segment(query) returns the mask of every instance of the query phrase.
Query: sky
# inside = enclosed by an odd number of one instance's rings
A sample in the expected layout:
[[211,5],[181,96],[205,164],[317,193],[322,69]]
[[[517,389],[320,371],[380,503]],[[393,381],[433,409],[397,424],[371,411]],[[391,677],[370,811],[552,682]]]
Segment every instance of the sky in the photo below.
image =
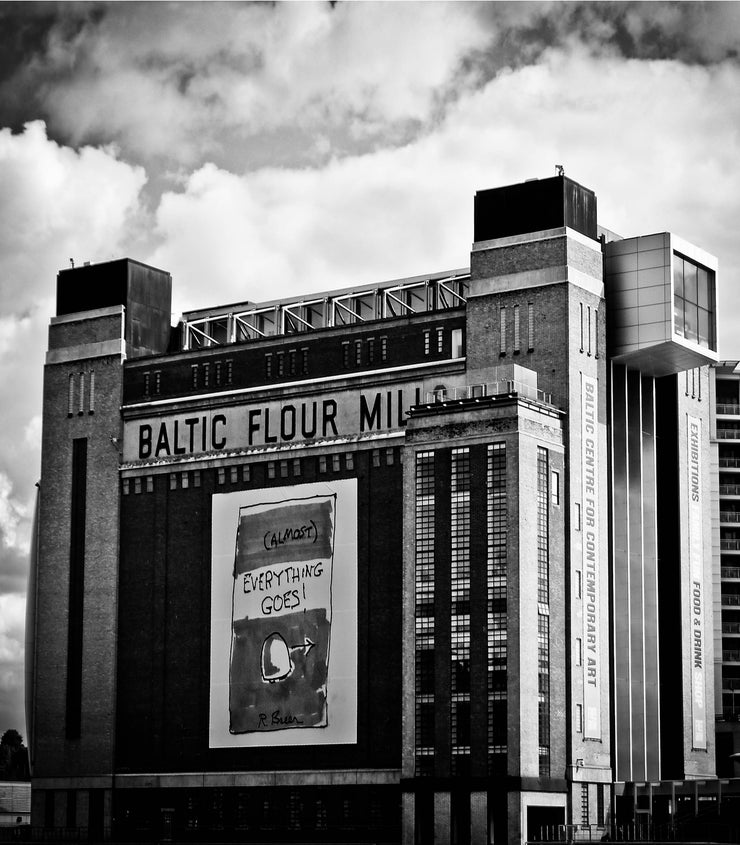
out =
[[23,671],[25,599],[32,514],[39,475],[43,365],[58,269],[128,256],[173,273],[174,312],[245,300],[256,301],[469,266],[474,191],[554,175],[556,166],[598,195],[600,223],[623,237],[670,230],[719,258],[720,355],[740,359],[740,3],[447,3],[443,2],[229,3],[0,3],[0,733],[11,726],[25,734]]

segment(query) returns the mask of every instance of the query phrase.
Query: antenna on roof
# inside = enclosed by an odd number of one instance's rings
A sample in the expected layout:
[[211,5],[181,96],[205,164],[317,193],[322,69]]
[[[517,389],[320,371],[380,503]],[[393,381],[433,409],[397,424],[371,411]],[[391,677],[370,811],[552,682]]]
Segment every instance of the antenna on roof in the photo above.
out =
[[564,176],[565,174],[564,166],[559,164],[555,164],[556,170],[556,175],[559,176]]

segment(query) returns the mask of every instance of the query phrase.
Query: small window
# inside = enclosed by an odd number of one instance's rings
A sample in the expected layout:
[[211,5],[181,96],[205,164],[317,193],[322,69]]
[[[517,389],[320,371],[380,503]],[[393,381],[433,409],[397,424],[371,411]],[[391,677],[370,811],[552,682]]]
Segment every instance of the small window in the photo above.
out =
[[154,481],[153,476],[146,476],[146,493],[152,493],[154,489]]
[[576,666],[582,666],[583,659],[582,646],[582,638],[576,638]]
[[274,479],[276,476],[276,466],[274,461],[270,461],[267,465],[267,471],[268,479]]
[[88,413],[93,414],[95,410],[95,372],[90,370],[89,375],[88,407]]
[[551,502],[555,505],[560,505],[560,472],[553,470],[551,473]]
[[340,454],[336,454],[332,456],[332,470],[335,472],[339,472],[341,468],[340,461]]
[[373,467],[380,467],[380,449],[374,449],[372,453],[372,461]]
[[151,380],[149,372],[144,372],[144,393],[147,397],[150,393],[150,382]]
[[533,303],[528,303],[527,310],[528,308],[528,324],[527,328],[528,334],[528,351],[534,351],[534,307]]
[[384,363],[387,359],[387,338],[388,337],[384,336],[380,338],[380,358]]
[[582,570],[576,570],[576,595],[578,599],[582,598]]
[[350,357],[349,342],[345,341],[342,344],[342,356],[343,366],[347,369],[350,365]]
[[297,350],[289,350],[289,367],[290,375],[292,376],[296,375],[297,371]]
[[463,357],[462,328],[457,328],[452,330],[451,335],[451,357],[454,359]]
[[198,388],[198,364],[195,365],[191,365],[191,380],[192,388]]
[[424,354],[429,356],[430,350],[430,343],[431,333],[429,330],[425,330],[423,334],[424,336]]
[[210,384],[210,364],[206,363],[203,366],[203,383],[204,387],[208,387]]
[[499,325],[500,345],[499,354],[503,357],[506,353],[506,307],[501,307],[499,311]]
[[574,505],[574,520],[575,530],[580,531],[582,530],[582,525],[581,504],[577,502]]
[[367,357],[368,363],[374,363],[375,359],[375,342],[374,338],[369,338],[367,341]]
[[74,412],[74,374],[70,373],[68,381],[68,416],[73,416]]
[[288,478],[288,460],[280,460],[280,478]]
[[285,356],[284,352],[276,352],[277,362],[277,373],[278,377],[284,376],[285,372]]
[[251,469],[250,465],[246,464],[242,466],[242,482],[249,482],[251,479]]
[[292,466],[292,472],[295,477],[301,477],[301,460],[297,458],[293,459]]
[[441,327],[437,327],[437,352],[441,354],[443,350],[444,334],[444,329]]
[[308,374],[308,349],[308,347],[301,348],[301,372],[304,376]]
[[327,473],[327,456],[319,456],[319,473]]
[[225,362],[226,372],[226,384],[231,385],[233,381],[233,362],[230,358]]
[[217,361],[214,365],[214,373],[215,383],[217,386],[221,386],[222,374],[222,363]]
[[221,485],[225,484],[226,478],[226,472],[224,467],[217,469],[217,484]]
[[582,704],[576,704],[575,721],[575,733],[583,733],[583,708]]
[[193,486],[197,488],[201,487],[201,470],[193,470]]
[[232,484],[237,483],[238,479],[238,467],[235,466],[230,468],[230,480]]
[[265,353],[265,374],[266,378],[271,378],[273,370],[272,359],[272,353]]
[[386,451],[386,465],[390,466],[394,464],[394,456],[395,450],[392,448],[387,448]]
[[516,354],[520,352],[520,306],[516,304],[513,308],[513,350]]
[[177,477],[175,473],[171,473],[169,477],[169,489],[172,490],[176,490],[177,488]]
[[122,491],[123,495],[128,495],[130,491],[129,480],[130,479],[123,479],[122,482]]
[[187,489],[189,486],[189,475],[187,471],[181,473],[181,483],[182,489]]
[[142,491],[142,481],[141,477],[136,477],[134,480],[134,493],[139,495]]
[[345,468],[348,470],[354,470],[354,454],[349,452],[345,454]]
[[355,343],[355,363],[358,367],[362,364],[362,341],[358,339]]

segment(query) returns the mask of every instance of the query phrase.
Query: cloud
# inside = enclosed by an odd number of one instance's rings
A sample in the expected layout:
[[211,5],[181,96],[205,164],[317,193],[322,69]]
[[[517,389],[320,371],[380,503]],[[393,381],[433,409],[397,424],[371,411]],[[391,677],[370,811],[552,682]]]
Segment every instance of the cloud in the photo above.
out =
[[204,155],[221,157],[222,162],[249,158],[249,151],[238,152],[248,138],[279,129],[313,131],[331,128],[354,138],[404,136],[418,124],[428,122],[442,101],[460,87],[464,55],[485,45],[488,38],[470,4],[351,4],[305,3],[295,4],[189,3],[178,5],[176,15],[169,4],[107,4],[95,16],[89,8],[74,6],[50,25],[32,60],[10,77],[5,86],[8,91],[27,90],[40,107],[55,135],[74,145],[115,141],[133,158],[157,157],[190,165]]
[[25,596],[15,593],[0,595],[0,733],[13,726],[25,736],[25,720],[23,716],[23,689],[24,669],[25,609],[26,603]]

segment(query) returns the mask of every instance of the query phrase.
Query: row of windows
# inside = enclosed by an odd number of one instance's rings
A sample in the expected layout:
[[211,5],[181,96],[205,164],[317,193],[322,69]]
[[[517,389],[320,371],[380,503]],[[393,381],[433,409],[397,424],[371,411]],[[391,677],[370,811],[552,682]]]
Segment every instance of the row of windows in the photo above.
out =
[[[355,453],[348,452],[343,454],[322,455],[317,458],[317,469],[320,474],[355,470]],[[286,478],[300,478],[303,474],[303,459],[296,459],[265,462],[267,479]],[[249,463],[240,466],[220,467],[216,469],[216,482],[220,487],[227,484],[248,483],[252,481],[252,467]],[[169,490],[175,490],[202,487],[202,470],[185,470],[169,473]],[[134,478],[123,478],[122,483],[122,491],[124,495],[154,492],[154,476],[139,476]],[[394,448],[372,450],[371,462],[374,467],[395,465],[397,459]]]
[[538,643],[538,723],[539,773],[541,777],[548,777],[550,773],[550,707],[549,594],[549,458],[547,449],[538,446],[537,457],[537,543],[538,565],[538,599],[539,607],[537,639]]
[[266,379],[279,378],[287,376],[308,375],[309,370],[308,357],[308,347],[303,347],[299,349],[290,349],[286,351],[266,352],[264,358],[264,373]]
[[95,374],[94,370],[76,372],[68,375],[68,404],[67,414],[70,418],[75,415],[93,414],[95,409]]
[[[521,325],[522,319],[520,305],[516,304],[512,306],[502,306],[499,310],[499,354],[504,357],[508,352],[519,354],[523,349]],[[526,344],[525,348],[528,353],[534,351],[534,303],[527,303],[526,310]]]
[[386,362],[388,357],[388,340],[386,336],[380,336],[379,338],[371,337],[342,342],[342,364],[345,369],[354,368],[381,362]]

